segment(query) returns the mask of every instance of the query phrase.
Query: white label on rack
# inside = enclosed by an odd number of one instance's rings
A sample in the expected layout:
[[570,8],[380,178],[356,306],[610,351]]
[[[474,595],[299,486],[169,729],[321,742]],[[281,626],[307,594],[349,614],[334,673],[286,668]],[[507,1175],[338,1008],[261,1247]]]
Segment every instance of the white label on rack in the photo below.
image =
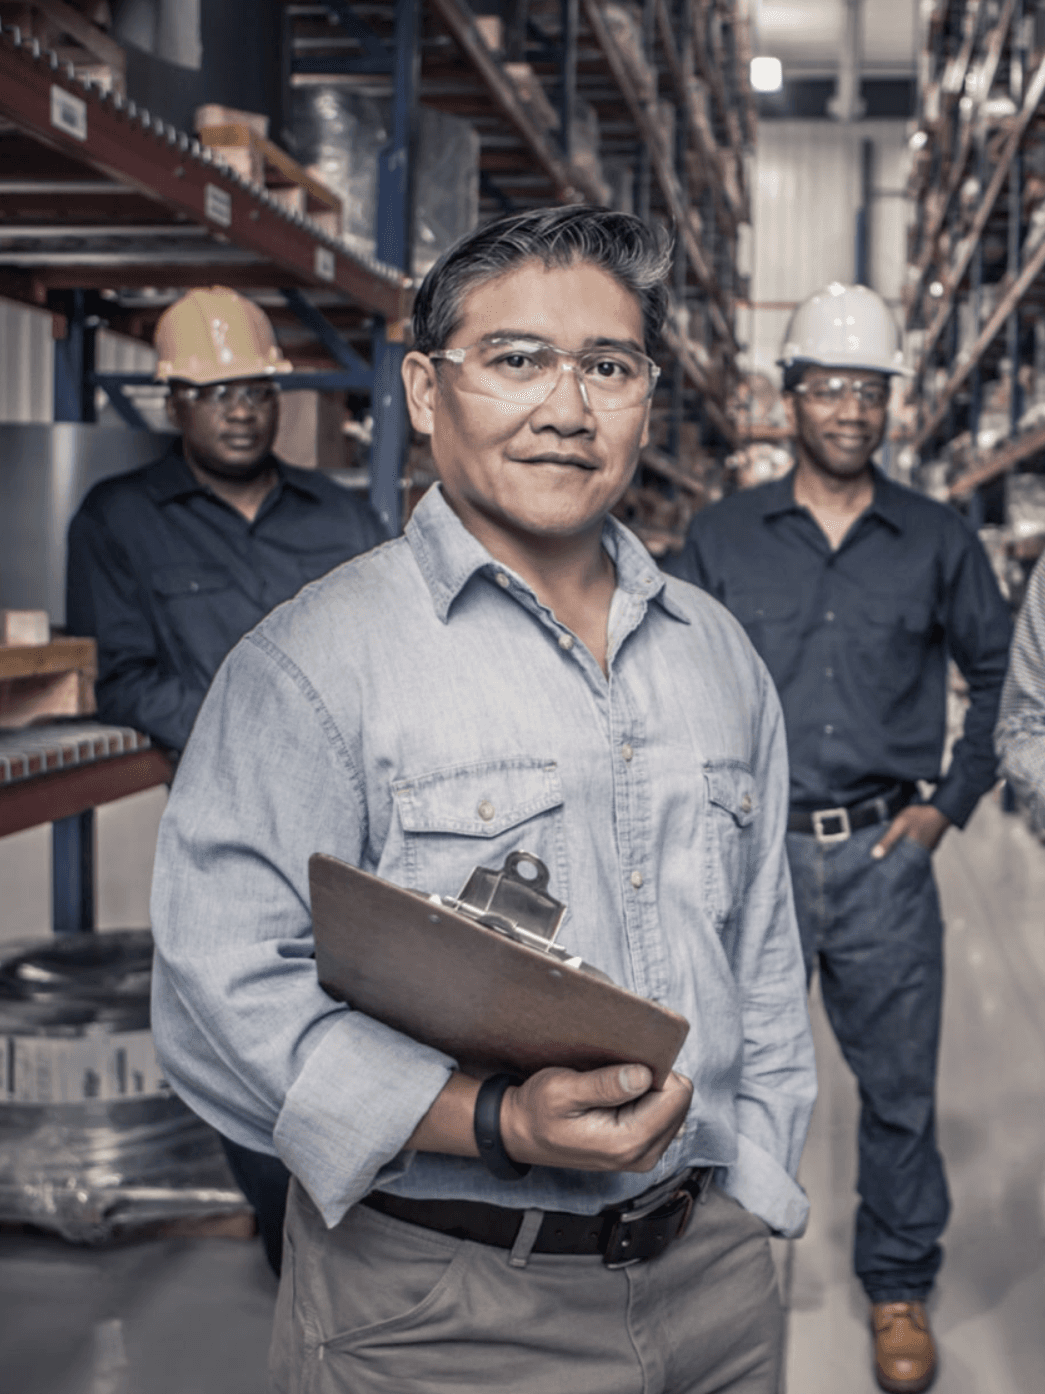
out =
[[223,227],[228,227],[232,220],[232,208],[231,195],[225,190],[217,186],[207,183],[204,190],[204,211],[206,216]]
[[315,249],[314,264],[315,274],[320,278],[326,281],[333,281],[335,277],[336,266],[334,253],[328,248],[318,245]]
[[157,1060],[150,1030],[110,1033],[104,1029],[88,1028],[85,1034],[71,1037],[10,1035],[0,1038],[6,1060],[6,1088],[0,1089],[0,1102],[31,1104],[52,1104],[141,1099],[167,1095],[170,1091]]
[[56,85],[50,87],[50,118],[52,126],[82,141],[87,139],[87,105],[83,100]]

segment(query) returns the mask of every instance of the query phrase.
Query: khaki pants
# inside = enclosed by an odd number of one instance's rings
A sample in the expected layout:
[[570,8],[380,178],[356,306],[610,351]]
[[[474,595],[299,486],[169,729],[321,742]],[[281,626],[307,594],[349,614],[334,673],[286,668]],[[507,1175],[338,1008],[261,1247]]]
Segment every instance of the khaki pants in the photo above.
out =
[[469,1390],[505,1394],[778,1394],[783,1318],[765,1224],[714,1187],[694,1210],[686,1234],[655,1260],[612,1272],[597,1257],[530,1254],[526,1267],[512,1267],[507,1251],[424,1230],[357,1205],[336,1228],[328,1231],[301,1185],[292,1180],[286,1222],[284,1259],[270,1360],[274,1389],[283,1394],[461,1394]]

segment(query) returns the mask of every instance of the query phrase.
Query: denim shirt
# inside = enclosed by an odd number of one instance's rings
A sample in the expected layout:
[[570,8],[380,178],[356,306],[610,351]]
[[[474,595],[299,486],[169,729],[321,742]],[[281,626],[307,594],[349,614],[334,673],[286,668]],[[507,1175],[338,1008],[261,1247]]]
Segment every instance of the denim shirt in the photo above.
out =
[[[332,1225],[374,1186],[401,1195],[591,1213],[638,1193],[686,1165],[715,1165],[727,1190],[780,1233],[801,1233],[808,1205],[795,1177],[816,1090],[801,956],[783,847],[789,781],[780,708],[766,670],[732,616],[697,588],[662,575],[634,535],[608,519],[603,538],[618,577],[608,625],[608,675],[517,574],[495,561],[456,518],[435,486],[417,508],[403,537],[341,566],[265,618],[229,655],[208,694],[178,772],[160,834],[151,906],[156,945],[153,1021],[157,1045],[172,1085],[201,1116],[245,1147],[278,1152]],[[455,895],[475,865],[499,868],[516,849],[536,854],[550,870],[549,891],[569,906],[558,940],[631,991],[662,1001],[692,1024],[675,1068],[695,1082],[686,1127],[651,1173],[597,1173],[536,1167],[519,1183],[497,1181],[478,1160],[402,1150],[454,1068],[448,1057],[326,996],[317,983],[310,926],[307,858],[320,850],[410,889]]]

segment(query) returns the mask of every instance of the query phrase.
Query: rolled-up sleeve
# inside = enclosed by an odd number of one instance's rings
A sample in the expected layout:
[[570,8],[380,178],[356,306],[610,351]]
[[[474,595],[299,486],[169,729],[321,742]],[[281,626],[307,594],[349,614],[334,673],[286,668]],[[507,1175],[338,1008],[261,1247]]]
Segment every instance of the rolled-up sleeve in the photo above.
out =
[[199,1115],[240,1145],[279,1155],[304,1185],[331,1226],[376,1183],[401,1173],[413,1154],[399,1154],[454,1068],[452,1060],[329,998],[317,982],[309,908],[308,858],[318,850],[359,865],[367,835],[365,806],[350,744],[304,676],[280,650],[255,632],[234,649],[213,683],[178,771],[160,832],[151,902],[156,954],[153,993],[153,1026],[159,1055],[172,1086]]
[[780,1234],[795,1238],[804,1231],[810,1205],[796,1177],[816,1095],[815,1061],[806,1000],[805,978],[785,847],[789,786],[785,735],[779,700],[765,667],[759,663],[762,683],[756,706],[759,726],[753,771],[762,809],[752,823],[753,841],[749,850],[747,891],[731,935],[734,974],[741,1002],[744,1041],[741,1073],[736,1095],[738,1146],[736,1162],[725,1171],[723,1188]]
[[1002,772],[1028,811],[1031,824],[1040,837],[1045,838],[1045,557],[1037,562],[1031,577],[1014,635],[1010,664],[1003,688],[995,739]]

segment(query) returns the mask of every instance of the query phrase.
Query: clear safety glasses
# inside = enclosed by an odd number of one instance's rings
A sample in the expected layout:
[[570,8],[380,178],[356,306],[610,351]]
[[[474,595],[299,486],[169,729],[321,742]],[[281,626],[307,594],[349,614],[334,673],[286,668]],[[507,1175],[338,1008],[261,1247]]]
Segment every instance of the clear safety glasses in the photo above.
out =
[[889,402],[890,388],[879,380],[860,380],[852,381],[839,377],[831,377],[810,383],[800,382],[794,390],[821,406],[836,406],[850,393],[854,400],[871,409],[882,409]]
[[626,346],[601,347],[575,353],[538,340],[496,337],[469,346],[429,352],[429,359],[450,361],[461,369],[457,384],[461,391],[496,400],[520,409],[540,406],[552,395],[565,371],[573,373],[586,409],[593,412],[626,410],[642,406],[652,395],[661,369],[647,356]]
[[200,386],[188,384],[177,384],[175,390],[182,399],[199,403],[226,412],[243,403],[254,410],[269,405],[277,400],[280,390],[277,383],[255,381],[218,383]]

